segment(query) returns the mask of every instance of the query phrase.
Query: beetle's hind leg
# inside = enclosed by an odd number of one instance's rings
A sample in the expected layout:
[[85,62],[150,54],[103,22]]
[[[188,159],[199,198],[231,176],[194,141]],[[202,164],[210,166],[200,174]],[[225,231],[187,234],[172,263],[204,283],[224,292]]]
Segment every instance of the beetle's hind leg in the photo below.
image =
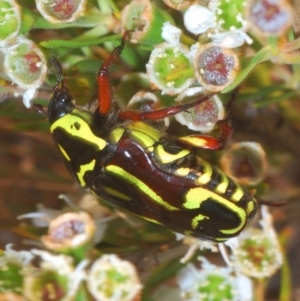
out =
[[[219,150],[223,149],[226,145],[232,134],[233,130],[229,123],[229,119],[228,117],[230,110],[231,106],[235,99],[238,91],[239,90],[235,89],[232,94],[230,100],[227,105],[226,112],[227,117],[223,120],[218,121],[218,125],[220,130],[220,134],[217,138],[209,135],[198,134],[181,137],[178,139],[181,143],[190,145],[194,147],[203,148],[213,150]],[[155,120],[165,118],[187,110],[191,108],[204,102],[215,95],[217,93],[213,93],[206,95],[191,103],[188,103],[171,107],[148,112],[140,111],[130,111],[120,112],[118,116],[119,119],[124,120],[124,119],[137,121],[141,120]]]
[[215,137],[210,135],[206,135],[198,134],[181,137],[179,139],[182,143],[190,145],[194,147],[207,149],[212,150],[221,150],[225,147],[233,132],[233,129],[229,123],[229,116],[232,104],[235,100],[238,93],[239,87],[232,92],[231,97],[226,107],[226,118],[217,122],[219,129],[220,133],[218,137]]

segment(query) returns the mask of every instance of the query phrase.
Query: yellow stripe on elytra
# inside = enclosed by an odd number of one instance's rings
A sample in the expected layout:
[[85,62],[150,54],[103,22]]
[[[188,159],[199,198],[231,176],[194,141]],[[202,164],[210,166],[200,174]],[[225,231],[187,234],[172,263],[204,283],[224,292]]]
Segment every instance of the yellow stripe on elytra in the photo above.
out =
[[209,219],[208,217],[201,214],[198,214],[197,216],[192,219],[192,221],[191,225],[193,229],[196,229],[198,225],[199,221],[201,221],[205,219]]
[[221,180],[220,184],[216,186],[215,191],[219,192],[217,193],[221,193],[224,194],[225,193],[227,188],[229,184],[229,180],[227,176],[221,171],[218,171],[219,175],[221,176]]
[[55,129],[60,127],[67,131],[69,135],[80,138],[80,139],[85,140],[89,142],[89,144],[93,143],[96,149],[100,150],[104,149],[106,145],[106,141],[94,135],[90,128],[90,127],[86,121],[79,117],[75,115],[69,114],[67,114],[60,118],[51,125],[50,130],[52,134]]
[[79,180],[80,184],[82,187],[86,186],[86,184],[83,178],[85,174],[87,171],[91,171],[93,170],[95,166],[96,161],[95,159],[90,162],[84,165],[80,165],[80,169],[78,173],[77,172],[77,176]]
[[130,183],[152,199],[154,202],[160,205],[168,210],[179,210],[179,209],[171,205],[165,201],[154,191],[144,183],[137,178],[120,167],[115,165],[110,165],[106,167],[107,171],[116,175],[122,178],[126,181]]
[[139,122],[132,122],[127,125],[126,128],[139,131],[145,133],[153,139],[154,140],[158,142],[161,136],[161,135],[159,131],[151,126],[141,121],[137,121]]
[[65,158],[69,161],[71,160],[67,153],[66,152],[61,146],[59,143],[58,146],[60,150],[60,151]]
[[203,184],[207,184],[211,179],[211,175],[212,177],[213,170],[211,165],[203,161],[203,168],[204,170],[202,175],[201,175],[196,179],[196,183]]
[[110,139],[112,143],[117,143],[121,138],[124,132],[124,129],[120,128],[118,128],[114,129],[113,131],[111,131],[110,135]]
[[197,187],[198,188],[193,188],[189,190],[186,196],[186,200],[183,206],[188,209],[194,209],[201,208],[201,204],[210,198],[215,202],[217,202],[225,207],[229,208],[231,211],[236,213],[239,217],[241,221],[238,227],[234,228],[235,229],[224,230],[220,229],[220,233],[221,232],[225,234],[230,234],[235,233],[244,227],[245,223],[246,223],[247,215],[244,209],[235,205],[235,204],[222,197],[218,195],[213,193],[205,188]]
[[197,147],[202,147],[206,145],[207,143],[208,142],[204,139],[196,137],[190,136],[182,136],[184,137],[180,137],[179,140],[184,142],[190,145]]
[[175,154],[171,154],[167,152],[164,150],[163,145],[159,144],[155,149],[155,154],[158,160],[163,164],[167,164],[184,157],[188,155],[191,152],[188,150],[184,149],[179,152],[180,153]]
[[130,133],[131,137],[137,141],[140,145],[148,151],[151,152],[153,151],[153,145],[154,145],[156,141],[151,137],[143,132],[135,130],[131,130]]
[[177,168],[179,169],[175,170],[175,174],[182,177],[187,176],[190,172],[190,168],[185,168],[181,167],[183,168]]

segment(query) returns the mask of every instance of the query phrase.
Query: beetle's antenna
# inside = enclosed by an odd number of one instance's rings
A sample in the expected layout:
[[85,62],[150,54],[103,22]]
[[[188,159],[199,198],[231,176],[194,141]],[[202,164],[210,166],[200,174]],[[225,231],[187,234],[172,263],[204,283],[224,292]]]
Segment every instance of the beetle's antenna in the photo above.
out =
[[58,73],[57,79],[56,82],[55,88],[59,87],[59,85],[63,86],[61,88],[65,87],[65,83],[63,75],[63,70],[61,64],[55,57],[51,56],[49,60],[52,65],[57,69]]
[[261,205],[264,205],[272,207],[279,207],[287,204],[288,201],[286,200],[272,201],[261,199],[257,199],[257,203]]

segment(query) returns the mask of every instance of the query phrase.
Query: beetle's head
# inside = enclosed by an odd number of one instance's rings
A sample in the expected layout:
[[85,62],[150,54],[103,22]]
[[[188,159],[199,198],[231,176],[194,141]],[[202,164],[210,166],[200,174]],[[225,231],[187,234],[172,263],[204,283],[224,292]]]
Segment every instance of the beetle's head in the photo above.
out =
[[75,106],[72,95],[70,94],[69,90],[66,85],[63,75],[62,66],[56,58],[52,57],[51,56],[50,61],[54,67],[58,70],[58,75],[55,87],[51,98],[48,105],[47,116],[50,123],[51,124],[63,116],[69,113],[73,110]]

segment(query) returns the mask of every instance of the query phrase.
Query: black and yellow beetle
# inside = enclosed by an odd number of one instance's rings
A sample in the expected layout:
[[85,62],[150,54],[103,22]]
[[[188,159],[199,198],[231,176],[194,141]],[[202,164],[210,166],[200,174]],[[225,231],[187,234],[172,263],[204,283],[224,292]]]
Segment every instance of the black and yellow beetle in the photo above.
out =
[[256,213],[257,203],[253,196],[221,171],[195,155],[195,149],[199,147],[216,150],[223,148],[232,133],[232,129],[225,120],[219,121],[221,136],[216,138],[206,135],[197,135],[181,137],[173,139],[155,127],[155,121],[188,109],[209,99],[212,95],[207,95],[192,103],[151,111],[128,111],[120,112],[113,99],[109,78],[108,68],[124,48],[124,38],[122,42],[104,62],[98,72],[98,98],[90,108],[79,108],[72,97],[63,77],[62,68],[59,62],[52,57],[52,64],[59,70],[59,76],[47,109],[39,107],[47,116],[51,126],[50,129],[55,143],[68,170],[77,180],[81,186],[90,190],[102,199],[117,207],[150,221],[161,225],[173,231],[194,237],[217,242],[222,242],[239,234],[248,222]]

